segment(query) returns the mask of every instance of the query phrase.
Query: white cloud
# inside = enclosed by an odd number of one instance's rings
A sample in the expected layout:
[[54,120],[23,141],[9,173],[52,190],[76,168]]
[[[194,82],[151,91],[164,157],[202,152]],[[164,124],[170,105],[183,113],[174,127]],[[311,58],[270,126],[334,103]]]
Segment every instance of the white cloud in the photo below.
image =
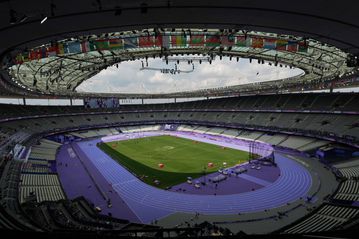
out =
[[[230,62],[228,58],[223,58],[223,60],[215,59],[210,65],[208,62],[200,64],[196,61],[195,69],[192,73],[170,74],[164,74],[159,71],[141,70],[141,61],[133,61],[120,63],[118,68],[114,66],[108,68],[81,84],[77,89],[78,91],[99,92],[124,93],[168,93],[178,91],[184,91],[208,88],[228,86],[263,81],[281,79],[300,74],[303,70],[276,67],[265,64],[259,64],[254,60],[252,64],[246,59],[242,59],[238,62],[234,60]],[[162,68],[171,69],[175,68],[174,63],[165,64],[161,59],[149,59],[149,67],[164,69]],[[181,70],[191,70],[192,66],[182,61],[177,67]]]

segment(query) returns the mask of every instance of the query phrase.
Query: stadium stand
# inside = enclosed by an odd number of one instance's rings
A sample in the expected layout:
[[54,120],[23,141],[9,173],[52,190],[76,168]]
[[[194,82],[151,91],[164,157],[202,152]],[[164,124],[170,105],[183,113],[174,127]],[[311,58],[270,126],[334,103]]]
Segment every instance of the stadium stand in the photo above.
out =
[[[21,215],[21,208],[26,208],[25,211],[30,210],[31,203],[39,205],[36,210],[30,213],[37,225],[44,225],[41,230],[56,230],[65,228],[95,230],[93,226],[99,221],[88,215],[88,211],[93,209],[84,209],[76,200],[71,202],[67,200],[59,182],[56,172],[56,152],[62,144],[57,142],[57,138],[48,139],[44,136],[51,132],[61,132],[65,135],[84,139],[116,134],[120,132],[129,133],[161,130],[161,124],[166,122],[178,125],[177,130],[201,134],[218,135],[268,143],[275,146],[301,151],[309,151],[330,143],[342,134],[344,128],[356,121],[356,117],[349,114],[302,112],[298,113],[276,112],[267,112],[266,108],[269,104],[259,101],[252,101],[250,97],[245,97],[245,101],[237,105],[245,109],[256,104],[263,107],[257,107],[262,112],[230,111],[219,111],[193,112],[190,107],[196,107],[197,103],[183,103],[170,105],[174,112],[155,111],[147,112],[143,109],[149,106],[136,106],[136,112],[126,111],[116,112],[94,111],[95,114],[77,113],[70,112],[60,116],[49,115],[42,117],[11,120],[2,121],[1,126],[4,134],[15,134],[21,131],[21,137],[13,137],[11,145],[21,142],[31,147],[31,153],[26,163],[12,162],[14,169],[17,173],[11,171],[10,175],[17,175],[18,179],[12,185],[14,189],[6,191],[15,201],[7,201],[8,207],[17,208],[16,211]],[[329,230],[348,223],[356,218],[357,212],[355,207],[339,206],[333,201],[322,209],[308,215],[304,219],[282,233],[303,233]],[[354,202],[358,200],[357,187],[357,182],[351,178],[358,176],[356,169],[359,165],[353,163],[339,164],[334,165],[348,180],[342,182],[332,197],[333,200],[341,200]],[[227,104],[225,99],[210,100],[209,106],[215,109],[217,105],[225,104],[228,108],[235,100],[229,98]],[[336,128],[328,128],[323,122],[329,118],[334,122],[345,121],[344,126]],[[290,105],[291,101],[281,97],[268,99],[286,105]],[[113,224],[111,228],[129,228],[128,223]],[[315,102],[316,97],[309,97],[305,103],[313,107],[317,105],[309,102]],[[299,132],[307,133],[315,138],[287,134]],[[25,217],[21,226],[28,225],[29,219]],[[9,175],[8,167],[2,167],[5,175]],[[319,222],[317,227],[313,227],[313,221]],[[100,225],[107,231],[109,226]],[[41,135],[30,139],[30,135]],[[185,105],[188,111],[183,108],[178,105]],[[203,102],[201,107],[207,107]],[[257,124],[261,130],[256,130]],[[305,131],[298,130],[306,127]],[[354,130],[349,134],[355,134]],[[356,140],[350,142],[355,144]],[[320,129],[320,135],[317,134]]]
[[[88,115],[84,113],[76,114],[72,116],[64,116],[65,120],[58,121],[59,115],[50,117],[46,120],[38,117],[35,123],[32,119],[28,120],[30,124],[36,127],[30,127],[22,121],[8,121],[3,123],[9,128],[15,127],[20,128],[27,133],[35,132],[41,129],[59,128],[66,128],[75,127],[79,125],[94,125],[109,124],[117,122],[138,122],[165,121],[169,122],[190,121],[193,123],[200,122],[210,124],[222,124],[228,126],[229,120],[233,126],[247,128],[251,128],[255,127],[264,131],[280,132],[283,131],[299,135],[312,136],[322,139],[326,139],[331,138],[344,143],[350,143],[355,144],[358,133],[356,125],[356,116],[351,114],[330,112],[318,112],[314,113],[304,112],[299,113],[279,112],[274,113],[264,112],[254,112],[250,113],[245,111],[233,112],[226,112],[221,109],[214,112],[207,112],[202,114],[188,111],[182,107],[177,109],[178,115],[174,112],[162,113],[161,111],[151,110],[152,113],[141,112],[141,118],[137,118],[138,113],[125,113],[127,111],[120,111],[124,113],[110,112],[112,117],[105,119],[101,113]],[[90,134],[94,136],[99,135],[95,132]],[[260,137],[254,135],[248,137],[255,138]],[[184,103],[178,103],[179,108]],[[330,127],[335,124],[337,127]],[[154,108],[159,107],[154,104]]]
[[334,200],[335,199],[350,201],[359,201],[359,182],[354,180],[348,180],[341,183],[337,192],[334,196]]
[[322,206],[319,210],[305,220],[286,230],[285,233],[295,234],[296,233],[302,233],[314,232],[327,231],[346,223],[359,215],[359,209],[355,208],[336,206],[327,204]]

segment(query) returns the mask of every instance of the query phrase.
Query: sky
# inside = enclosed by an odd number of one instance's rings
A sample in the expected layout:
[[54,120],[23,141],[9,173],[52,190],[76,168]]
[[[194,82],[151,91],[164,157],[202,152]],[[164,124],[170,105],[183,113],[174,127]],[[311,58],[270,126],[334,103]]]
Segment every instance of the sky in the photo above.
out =
[[[302,73],[303,71],[299,69],[293,69],[266,64],[259,64],[254,59],[251,64],[248,59],[239,59],[238,63],[234,57],[231,62],[226,56],[221,60],[217,57],[212,63],[206,62],[199,63],[194,61],[194,71],[190,73],[170,74],[164,74],[159,71],[143,70],[139,70],[142,66],[141,60],[123,62],[119,64],[118,68],[115,66],[110,67],[82,83],[76,90],[82,92],[113,93],[169,93],[181,91],[186,91],[235,85],[280,79],[297,75]],[[175,69],[175,62],[170,62],[167,64],[159,58],[154,59],[148,59],[148,67],[163,69]],[[192,65],[185,62],[180,62],[176,69],[183,70],[192,70]]]

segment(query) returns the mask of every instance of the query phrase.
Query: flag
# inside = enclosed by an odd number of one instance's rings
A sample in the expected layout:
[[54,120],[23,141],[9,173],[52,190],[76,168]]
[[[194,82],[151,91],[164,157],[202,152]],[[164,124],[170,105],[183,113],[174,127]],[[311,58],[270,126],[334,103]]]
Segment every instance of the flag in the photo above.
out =
[[154,46],[157,47],[162,47],[163,39],[164,36],[160,35],[156,35],[154,39]]
[[119,49],[123,49],[123,44],[122,39],[118,38],[113,38],[115,39],[109,39],[109,49],[117,50]]
[[213,47],[220,46],[221,40],[220,35],[206,35],[206,40],[205,42],[207,47]]
[[42,47],[40,48],[41,54],[41,58],[46,58],[47,56],[47,48],[46,47]]
[[94,41],[92,40],[88,41],[89,43],[90,51],[96,51],[96,46]]
[[26,52],[22,53],[22,58],[23,62],[28,62],[30,60],[29,56],[29,52]]
[[131,38],[126,38],[122,39],[124,40],[124,49],[126,49],[137,48],[138,46],[138,44],[137,37],[129,37]]
[[62,43],[58,43],[57,50],[57,55],[63,55],[65,53],[64,50],[64,44]]
[[287,51],[292,52],[297,52],[297,47],[298,45],[296,41],[288,41],[287,47]]
[[167,48],[167,50],[170,46],[170,37],[168,36],[163,35],[162,38],[162,46],[163,48]]
[[143,37],[139,37],[139,47],[153,47],[154,45],[154,41],[153,36],[141,36]]
[[287,40],[279,39],[277,39],[276,44],[276,50],[283,51],[287,50],[286,49],[286,46],[288,42]]
[[234,35],[230,34],[231,35],[221,36],[221,45],[224,47],[233,46],[235,42],[235,38]]
[[252,37],[252,48],[263,48],[263,38],[257,37]]
[[190,36],[190,46],[203,46],[204,44],[204,35],[194,35]]
[[24,62],[23,57],[23,56],[21,53],[19,54],[15,57],[15,63],[18,64],[22,64]]
[[96,50],[100,51],[104,50],[108,50],[109,48],[109,40],[107,39],[98,39],[100,40],[95,40],[94,45],[95,43],[96,49]]
[[302,42],[298,42],[298,52],[307,53],[308,51],[308,43],[305,41],[300,41]]
[[237,36],[237,41],[236,45],[240,47],[248,47],[252,44],[250,44],[251,38],[249,37],[241,36]]
[[91,50],[90,46],[90,42],[88,41],[82,41],[81,44],[81,48],[83,53],[89,52]]
[[39,50],[35,49],[36,50],[31,50],[30,53],[30,60],[37,60],[41,58],[41,54]]
[[21,64],[25,62],[28,62],[30,60],[29,56],[29,52],[24,52],[22,53],[18,53],[20,54],[16,55],[15,59],[15,63],[17,64]]
[[178,35],[176,36],[171,36],[171,41],[172,47],[185,47],[187,44],[187,40],[186,36],[182,35]]
[[57,47],[58,49],[57,45],[53,45],[55,46],[47,47],[46,50],[46,55],[47,57],[56,56],[58,51]]
[[80,53],[81,51],[81,46],[80,42],[74,41],[72,42],[68,42],[65,47],[65,53]]
[[266,38],[265,40],[264,38],[264,43],[263,48],[268,49],[276,49],[276,39],[272,39]]

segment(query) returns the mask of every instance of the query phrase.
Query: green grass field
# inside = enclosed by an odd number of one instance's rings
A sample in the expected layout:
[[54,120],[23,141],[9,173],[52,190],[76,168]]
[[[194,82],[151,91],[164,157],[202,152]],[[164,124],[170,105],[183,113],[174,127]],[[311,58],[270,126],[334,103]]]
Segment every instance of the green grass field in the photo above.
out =
[[[249,155],[248,152],[228,148],[224,148],[220,146],[191,140],[178,137],[164,135],[162,136],[157,136],[134,139],[105,143],[99,145],[100,148],[118,162],[139,177],[144,176],[142,180],[151,185],[162,188],[173,186],[186,181],[188,177],[196,178],[212,172],[216,171],[223,166],[223,162],[227,163],[226,167],[230,167],[248,160]],[[158,185],[154,185],[153,181],[157,179],[161,183]],[[207,167],[209,163],[213,163],[213,167]],[[163,168],[159,168],[159,164],[164,164]]]

